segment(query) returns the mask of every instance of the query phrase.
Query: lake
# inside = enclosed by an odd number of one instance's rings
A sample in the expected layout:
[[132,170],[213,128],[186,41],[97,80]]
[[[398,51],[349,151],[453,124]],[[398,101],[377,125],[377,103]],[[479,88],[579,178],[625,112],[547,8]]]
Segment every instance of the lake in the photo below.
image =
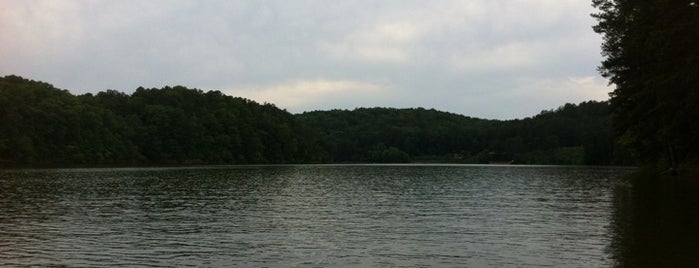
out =
[[297,166],[228,166],[177,168],[62,169],[0,171],[0,267],[48,266],[59,267],[230,267],[462,267],[537,267],[690,266],[699,264],[698,195],[696,189],[679,183],[635,182],[627,177],[635,169],[608,167],[579,167],[460,165],[301,165]]

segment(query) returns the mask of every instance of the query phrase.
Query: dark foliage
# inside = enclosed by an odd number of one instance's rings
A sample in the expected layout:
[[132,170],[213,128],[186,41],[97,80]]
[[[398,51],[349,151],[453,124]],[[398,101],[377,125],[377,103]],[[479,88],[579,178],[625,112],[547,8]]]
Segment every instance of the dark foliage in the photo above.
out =
[[428,161],[473,163],[506,162],[537,164],[623,164],[629,162],[620,152],[615,157],[607,102],[590,102],[578,104],[567,104],[555,110],[544,111],[535,117],[508,121],[488,120],[467,117],[455,114],[425,109],[362,108],[351,111],[345,110],[317,111],[297,115],[300,121],[321,131],[334,162],[381,162],[386,160],[376,156],[388,151],[404,153],[414,161]]
[[455,114],[425,109],[362,108],[351,111],[341,110],[319,111],[293,115],[270,104],[260,104],[246,99],[227,96],[217,91],[205,92],[180,86],[148,89],[140,88],[130,95],[112,90],[77,96],[46,83],[28,80],[17,76],[0,77],[0,164],[5,165],[180,164],[311,163],[356,162],[392,163],[409,162],[507,163],[556,164],[598,164],[625,163],[612,142],[607,102],[585,102],[578,105],[568,104],[555,110],[545,111],[532,118],[507,121],[477,119]]
[[699,56],[697,49],[699,45],[699,2],[692,0],[593,0],[593,6],[601,11],[593,15],[599,22],[593,29],[604,36],[602,48],[605,58],[599,71],[616,86],[610,98],[615,133],[620,142],[628,146],[639,160],[653,164],[674,165],[678,163],[697,160],[699,148],[699,126],[696,122],[699,117]]
[[139,88],[131,95],[109,90],[93,95],[74,96],[64,90],[60,90],[46,83],[27,80],[17,76],[8,76],[0,79],[0,158],[4,163],[29,164],[162,164],[225,163],[290,163],[323,161],[325,157],[316,147],[318,137],[298,124],[292,115],[269,104],[259,104],[249,100],[226,96],[216,91],[204,92],[179,86],[156,89]]

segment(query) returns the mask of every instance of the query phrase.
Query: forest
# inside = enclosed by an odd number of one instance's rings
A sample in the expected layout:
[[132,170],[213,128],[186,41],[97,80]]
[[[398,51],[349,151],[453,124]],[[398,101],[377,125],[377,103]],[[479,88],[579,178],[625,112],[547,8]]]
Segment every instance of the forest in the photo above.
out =
[[479,119],[430,109],[359,108],[351,111],[339,110],[307,112],[296,116],[303,124],[319,131],[327,149],[337,162],[409,162],[492,163],[545,164],[590,164],[595,165],[628,163],[620,152],[616,152],[611,131],[610,117],[607,102],[590,101],[577,104],[567,104],[554,110],[543,111],[534,117],[504,121]]
[[57,89],[47,83],[29,80],[16,76],[6,76],[0,80],[0,160],[6,164],[191,164],[321,162],[325,160],[320,153],[318,136],[298,123],[292,115],[269,104],[259,104],[249,100],[226,96],[216,91],[206,92],[177,86],[158,89],[139,88],[131,95],[111,90],[90,94],[75,96],[64,90]]
[[620,144],[629,149],[634,159],[645,166],[654,166],[674,174],[679,169],[694,169],[693,173],[699,175],[699,126],[696,122],[699,117],[699,54],[696,49],[699,45],[699,2],[692,0],[662,1],[592,0],[593,6],[599,11],[591,15],[597,20],[597,24],[593,26],[593,30],[602,35],[603,41],[601,48],[604,59],[599,69],[600,73],[616,87],[610,95],[610,109],[612,116],[614,137]]
[[261,104],[242,98],[227,96],[218,91],[204,91],[180,86],[157,88],[138,88],[130,95],[112,89],[93,94],[76,95],[47,83],[10,75],[0,79],[0,165],[7,166],[150,165],[334,163],[397,163],[414,162],[467,163],[564,164],[583,164],[602,165],[631,163],[627,154],[614,144],[608,103],[592,101],[575,104],[566,104],[554,110],[546,110],[530,118],[503,121],[482,119],[429,109],[361,108],[350,110],[313,111],[294,115],[269,103]]
[[261,104],[247,99],[225,95],[218,91],[206,91],[180,86],[157,88],[138,88],[130,94],[112,90],[90,94],[76,95],[45,82],[31,80],[15,75],[0,77],[0,166],[143,165],[252,164],[315,163],[401,163],[405,162],[622,165],[635,164],[654,166],[671,172],[688,166],[699,174],[699,104],[699,52],[699,4],[694,0],[660,1],[593,0],[591,5],[597,10],[592,16],[598,23],[591,28],[602,36],[601,52],[604,58],[598,71],[614,86],[608,101],[589,101],[576,104],[569,103],[526,118],[510,120],[488,120],[424,108],[401,109],[376,107],[345,110],[314,111],[292,114],[269,103]]

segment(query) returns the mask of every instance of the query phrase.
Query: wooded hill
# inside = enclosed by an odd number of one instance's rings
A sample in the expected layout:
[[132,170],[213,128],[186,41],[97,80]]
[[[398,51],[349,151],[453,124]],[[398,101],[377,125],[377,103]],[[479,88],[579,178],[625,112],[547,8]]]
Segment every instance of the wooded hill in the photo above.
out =
[[629,164],[628,158],[614,147],[608,103],[595,101],[564,105],[555,110],[545,111],[531,118],[504,121],[479,119],[430,109],[363,108],[352,110],[317,111],[294,115],[271,104],[261,104],[242,98],[227,96],[217,91],[205,92],[180,86],[148,89],[140,88],[130,95],[111,90],[76,96],[44,82],[34,81],[13,75],[0,78],[0,164],[5,166],[26,165],[95,165],[227,164],[304,163],[391,162],[434,162],[467,163],[511,162],[522,164]]
[[567,104],[555,110],[544,111],[534,117],[506,121],[478,119],[450,113],[424,109],[362,108],[351,111],[340,110],[307,112],[296,116],[304,124],[320,131],[327,149],[337,162],[406,162],[411,161],[430,162],[483,163],[556,164],[623,164],[628,162],[621,152],[615,152],[607,103],[590,101],[579,104]]
[[47,83],[27,80],[16,76],[6,76],[0,80],[0,157],[4,163],[35,164],[175,164],[274,163],[318,162],[327,159],[316,156],[322,151],[316,147],[319,143],[309,128],[301,126],[292,115],[269,104],[259,104],[249,100],[227,96],[217,91],[205,92],[178,86],[159,89],[139,88],[131,95],[111,90],[98,93],[75,96],[64,90],[60,90]]

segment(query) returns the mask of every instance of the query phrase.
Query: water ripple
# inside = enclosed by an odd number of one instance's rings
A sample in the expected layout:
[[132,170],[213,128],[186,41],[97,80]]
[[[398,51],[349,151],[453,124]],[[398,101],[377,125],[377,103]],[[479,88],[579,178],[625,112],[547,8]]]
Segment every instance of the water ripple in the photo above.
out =
[[288,166],[284,167],[247,167],[180,169],[50,170],[0,173],[0,267],[109,267],[114,266],[167,267],[288,266],[310,267],[345,266],[422,267],[433,266],[454,267],[473,266],[590,267],[609,266],[613,263],[607,249],[614,236],[609,228],[613,198],[613,186],[617,176],[628,171],[611,168],[519,168],[464,166]]

